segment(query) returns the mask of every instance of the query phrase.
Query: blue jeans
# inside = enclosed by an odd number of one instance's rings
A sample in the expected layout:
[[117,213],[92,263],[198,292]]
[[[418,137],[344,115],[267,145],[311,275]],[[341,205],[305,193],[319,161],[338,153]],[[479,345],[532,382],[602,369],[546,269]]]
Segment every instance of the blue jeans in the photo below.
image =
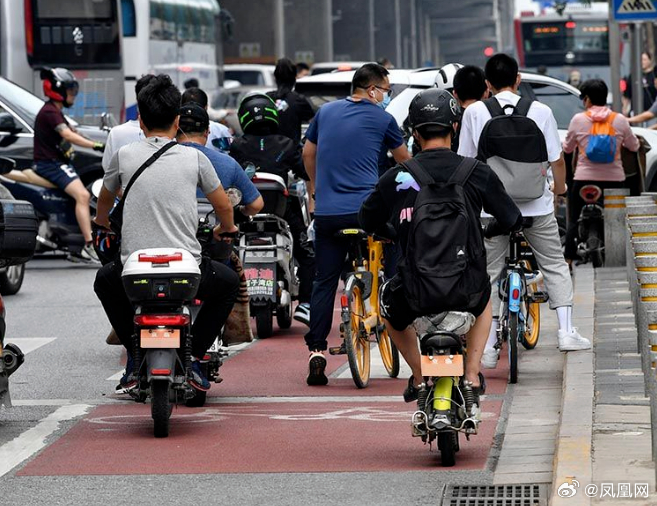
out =
[[353,213],[348,215],[328,216],[315,216],[315,260],[317,272],[313,285],[311,300],[311,307],[310,330],[305,336],[305,341],[310,351],[318,350],[323,351],[327,349],[327,338],[330,332],[333,320],[335,295],[350,245],[350,240],[334,237],[337,231],[347,228],[359,228],[358,215]]

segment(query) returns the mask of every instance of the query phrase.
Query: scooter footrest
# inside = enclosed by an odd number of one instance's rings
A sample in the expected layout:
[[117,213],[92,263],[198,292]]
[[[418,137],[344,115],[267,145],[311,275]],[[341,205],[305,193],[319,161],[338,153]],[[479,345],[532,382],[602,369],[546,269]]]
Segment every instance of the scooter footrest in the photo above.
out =
[[534,292],[530,298],[531,303],[532,302],[539,303],[544,303],[548,301],[549,300],[549,296],[547,292],[537,291],[538,292]]

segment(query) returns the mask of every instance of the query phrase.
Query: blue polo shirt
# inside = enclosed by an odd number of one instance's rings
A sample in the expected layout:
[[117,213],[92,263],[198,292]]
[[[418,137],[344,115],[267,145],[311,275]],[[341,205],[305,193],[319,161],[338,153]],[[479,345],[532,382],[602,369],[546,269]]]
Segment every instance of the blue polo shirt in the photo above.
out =
[[[247,205],[256,200],[261,195],[238,162],[231,157],[214,149],[194,143],[183,143],[183,145],[189,146],[199,150],[209,159],[219,178],[224,189],[232,187],[239,189],[242,193],[242,204]],[[205,196],[201,190],[197,188],[197,197],[202,198]]]
[[319,216],[348,215],[357,213],[361,205],[373,190],[379,178],[378,163],[382,148],[394,150],[403,144],[403,138],[395,118],[368,100],[356,101],[348,98],[325,104],[320,108],[306,133],[307,139],[317,145],[315,194],[316,198],[315,214]]

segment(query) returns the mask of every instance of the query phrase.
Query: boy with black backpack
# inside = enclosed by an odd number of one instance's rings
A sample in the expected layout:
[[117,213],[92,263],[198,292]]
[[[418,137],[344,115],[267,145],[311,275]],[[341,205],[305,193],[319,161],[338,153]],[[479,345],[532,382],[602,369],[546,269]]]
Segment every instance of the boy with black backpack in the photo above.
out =
[[403,254],[397,275],[383,285],[381,296],[382,311],[390,335],[412,370],[413,374],[404,393],[405,402],[411,402],[417,398],[418,389],[423,385],[417,339],[412,323],[417,317],[452,310],[468,311],[478,318],[467,337],[466,381],[471,382],[476,395],[484,391],[479,365],[492,320],[490,280],[486,271],[486,255],[480,220],[482,209],[494,216],[504,230],[514,230],[521,225],[521,214],[498,178],[487,165],[472,158],[464,158],[451,151],[451,141],[461,114],[460,106],[449,92],[433,88],[423,91],[414,98],[409,108],[409,121],[415,138],[422,150],[415,158],[395,167],[382,176],[375,190],[361,207],[359,217],[362,228],[369,232],[383,231],[388,222],[393,223]]
[[[520,76],[516,60],[504,53],[491,56],[485,67],[486,79],[494,97],[472,104],[463,115],[458,153],[464,156],[474,156],[490,165],[503,182],[506,190],[516,203],[524,217],[533,217],[533,224],[524,233],[544,277],[551,308],[556,310],[559,324],[558,342],[560,351],[584,350],[591,347],[590,341],[580,335],[572,325],[573,286],[568,266],[563,256],[559,231],[554,211],[554,195],[565,195],[565,166],[557,124],[550,108],[546,105],[519,95]],[[499,279],[508,250],[509,236],[501,235],[486,240],[489,274],[494,284]],[[497,320],[495,316],[483,358],[484,368],[495,368],[498,360],[498,350],[494,347],[497,341]],[[498,290],[493,290],[493,308],[496,313],[499,308]],[[554,182],[551,187],[547,181],[548,167],[552,170]]]

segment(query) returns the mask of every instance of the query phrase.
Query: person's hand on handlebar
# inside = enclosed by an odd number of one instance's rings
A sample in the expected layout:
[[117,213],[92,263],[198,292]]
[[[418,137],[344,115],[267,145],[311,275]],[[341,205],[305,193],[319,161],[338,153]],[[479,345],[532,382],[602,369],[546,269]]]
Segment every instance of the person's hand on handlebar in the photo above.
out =
[[218,241],[222,241],[231,242],[233,238],[235,238],[239,230],[235,225],[228,228],[224,228],[221,224],[216,226],[215,226],[213,230],[213,234],[214,238]]

